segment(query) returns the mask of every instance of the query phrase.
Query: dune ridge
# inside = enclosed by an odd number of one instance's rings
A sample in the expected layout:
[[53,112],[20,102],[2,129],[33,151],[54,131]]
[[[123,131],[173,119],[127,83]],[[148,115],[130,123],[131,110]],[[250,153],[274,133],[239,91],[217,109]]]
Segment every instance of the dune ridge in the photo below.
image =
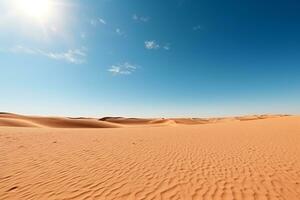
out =
[[265,119],[277,117],[283,117],[288,115],[257,115],[236,117],[218,118],[147,118],[135,118],[113,117],[104,117],[99,119],[95,118],[89,118],[79,117],[75,118],[67,117],[53,117],[31,116],[27,116],[9,113],[0,112],[0,126],[15,127],[24,127],[47,128],[119,128],[123,127],[146,126],[161,126],[184,125],[194,125],[214,123],[222,122],[235,121],[243,121]]
[[121,127],[117,124],[103,121],[98,121],[97,119],[87,118],[75,118],[51,117],[29,116],[20,115],[16,114],[4,113],[5,114],[0,114],[0,126],[24,127],[48,128],[114,128]]

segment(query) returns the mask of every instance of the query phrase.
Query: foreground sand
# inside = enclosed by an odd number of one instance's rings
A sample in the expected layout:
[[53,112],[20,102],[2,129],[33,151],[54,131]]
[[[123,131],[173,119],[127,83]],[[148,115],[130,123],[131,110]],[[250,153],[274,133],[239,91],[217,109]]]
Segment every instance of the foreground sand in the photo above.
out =
[[[300,199],[300,118],[291,116],[261,119],[253,118],[222,120],[213,120],[206,124],[190,125],[195,123],[179,123],[192,121],[161,120],[156,123],[162,126],[129,126],[131,121],[124,123],[118,122],[122,128],[89,129],[84,128],[49,128],[49,123],[37,121],[27,121],[23,119],[3,119],[0,129],[0,199],[35,199],[39,200],[50,199],[199,199]],[[116,119],[102,119],[106,128],[106,122],[115,127]],[[28,128],[7,126],[20,126],[19,122]],[[140,124],[150,124],[148,120]],[[83,122],[84,127],[91,122]],[[65,123],[58,123],[62,127]]]

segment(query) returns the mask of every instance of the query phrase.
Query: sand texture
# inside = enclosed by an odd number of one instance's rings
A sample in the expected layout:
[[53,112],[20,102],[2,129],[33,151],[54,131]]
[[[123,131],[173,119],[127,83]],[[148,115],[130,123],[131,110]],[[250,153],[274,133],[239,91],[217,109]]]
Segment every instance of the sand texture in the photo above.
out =
[[102,200],[119,199],[181,199],[185,200],[210,199],[222,200],[241,199],[266,200],[271,199],[300,200],[300,117],[292,116],[253,116],[233,118],[197,119],[146,119],[106,118],[98,119],[76,118],[52,118],[30,117],[1,113],[0,118],[0,200],[16,199],[21,200],[34,199],[38,200],[57,199],[98,199]]

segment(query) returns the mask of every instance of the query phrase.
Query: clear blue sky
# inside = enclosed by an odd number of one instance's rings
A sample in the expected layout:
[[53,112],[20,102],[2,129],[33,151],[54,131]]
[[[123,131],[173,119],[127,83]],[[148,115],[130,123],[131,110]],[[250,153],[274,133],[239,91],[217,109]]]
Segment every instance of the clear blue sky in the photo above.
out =
[[48,0],[47,5],[35,5],[34,0],[25,0],[27,5],[19,5],[18,0],[1,0],[0,8],[0,110],[9,112],[44,115],[88,116],[176,117],[187,116],[196,117],[272,113],[300,114],[300,2],[296,0],[271,1],[267,0],[176,0],[126,0]]

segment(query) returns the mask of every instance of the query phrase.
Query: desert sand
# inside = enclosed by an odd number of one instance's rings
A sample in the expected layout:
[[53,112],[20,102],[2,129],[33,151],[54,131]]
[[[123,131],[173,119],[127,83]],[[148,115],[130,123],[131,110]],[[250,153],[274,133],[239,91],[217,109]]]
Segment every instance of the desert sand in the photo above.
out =
[[167,119],[145,119],[114,117],[107,117],[99,119],[89,118],[70,118],[27,116],[5,113],[0,113],[0,200],[18,199],[22,200],[31,199],[43,200],[48,199],[178,199],[225,199],[277,199],[296,200],[300,199],[300,117],[294,116],[252,116],[204,119],[197,118]]

